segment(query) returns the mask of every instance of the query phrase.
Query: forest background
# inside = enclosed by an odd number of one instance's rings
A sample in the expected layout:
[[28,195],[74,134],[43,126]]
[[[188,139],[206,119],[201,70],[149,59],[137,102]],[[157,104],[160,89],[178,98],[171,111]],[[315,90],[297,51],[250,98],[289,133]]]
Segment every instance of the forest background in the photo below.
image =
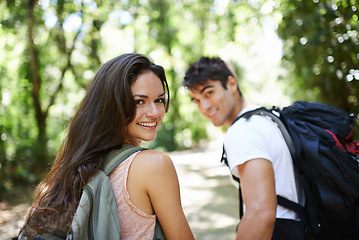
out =
[[358,112],[359,78],[359,46],[358,1],[352,0],[156,0],[1,0],[0,5],[0,199],[13,196],[27,187],[36,185],[52,164],[66,131],[66,127],[85,93],[86,87],[101,64],[118,55],[129,52],[139,52],[147,55],[156,63],[164,66],[171,90],[171,105],[157,138],[150,146],[167,151],[191,148],[202,142],[210,141],[213,128],[198,112],[181,85],[184,74],[189,64],[202,55],[219,56],[232,65],[238,77],[241,89],[250,101],[269,107],[276,105],[282,107],[296,100],[317,101],[337,107],[349,112]]

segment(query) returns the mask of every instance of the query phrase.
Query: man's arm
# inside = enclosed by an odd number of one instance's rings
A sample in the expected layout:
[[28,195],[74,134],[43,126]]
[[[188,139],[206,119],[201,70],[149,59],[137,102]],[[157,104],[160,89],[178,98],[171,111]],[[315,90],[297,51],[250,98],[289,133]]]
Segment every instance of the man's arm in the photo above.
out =
[[273,167],[271,162],[265,159],[254,159],[238,166],[239,177],[240,177],[243,200],[246,207],[245,212],[238,228],[236,240],[243,240],[247,239],[254,240],[270,240],[273,232],[276,216],[276,209],[277,205],[275,187],[275,183]]

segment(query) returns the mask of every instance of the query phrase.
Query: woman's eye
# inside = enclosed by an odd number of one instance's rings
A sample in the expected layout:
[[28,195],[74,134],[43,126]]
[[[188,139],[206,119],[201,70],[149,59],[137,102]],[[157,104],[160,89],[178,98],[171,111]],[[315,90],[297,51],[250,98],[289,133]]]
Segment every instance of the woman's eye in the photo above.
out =
[[160,98],[155,101],[158,103],[165,103],[166,99],[165,101],[165,98]]
[[144,101],[142,100],[135,100],[136,105],[140,105],[144,103]]

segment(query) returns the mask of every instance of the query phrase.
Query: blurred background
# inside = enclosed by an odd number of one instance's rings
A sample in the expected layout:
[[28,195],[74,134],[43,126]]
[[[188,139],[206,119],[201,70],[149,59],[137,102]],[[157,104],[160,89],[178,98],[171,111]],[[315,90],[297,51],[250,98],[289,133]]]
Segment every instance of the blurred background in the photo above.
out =
[[171,91],[171,105],[156,140],[146,145],[171,153],[184,150],[193,152],[205,148],[223,132],[225,128],[215,128],[198,113],[181,84],[188,65],[203,55],[220,57],[231,64],[238,77],[241,90],[249,101],[268,107],[276,106],[283,107],[296,100],[317,101],[337,107],[349,112],[358,112],[359,80],[359,3],[355,0],[157,0],[0,0],[0,211],[4,213],[10,206],[29,202],[34,187],[49,169],[64,136],[66,127],[85,93],[86,87],[102,63],[123,53],[134,52],[146,54],[156,63],[165,68]]

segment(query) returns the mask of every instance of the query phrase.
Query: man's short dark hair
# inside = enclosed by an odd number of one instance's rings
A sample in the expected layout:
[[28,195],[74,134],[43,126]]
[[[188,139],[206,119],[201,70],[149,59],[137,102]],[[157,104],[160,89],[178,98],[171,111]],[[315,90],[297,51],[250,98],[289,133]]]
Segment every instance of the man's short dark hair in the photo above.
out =
[[222,86],[227,89],[226,85],[228,80],[228,77],[231,76],[235,77],[233,72],[229,69],[227,65],[221,58],[217,57],[211,57],[213,58],[202,56],[196,61],[191,64],[185,75],[184,79],[182,83],[185,88],[190,89],[194,88],[198,85],[204,85],[210,80],[216,81],[220,81]]

